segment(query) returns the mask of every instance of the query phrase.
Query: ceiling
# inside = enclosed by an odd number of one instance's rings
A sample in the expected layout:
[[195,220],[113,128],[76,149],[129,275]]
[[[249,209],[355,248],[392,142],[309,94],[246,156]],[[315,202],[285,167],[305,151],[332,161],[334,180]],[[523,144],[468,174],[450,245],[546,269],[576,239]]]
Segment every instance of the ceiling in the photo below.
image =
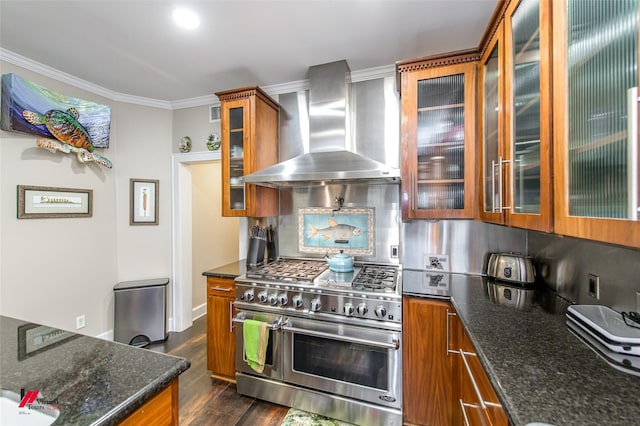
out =
[[[254,85],[267,86],[305,80],[309,66],[345,59],[353,72],[391,65],[399,61],[445,52],[477,47],[499,0],[438,0],[334,1],[292,0],[284,1],[264,0],[244,1],[95,0],[69,1],[0,0],[0,53],[18,55],[115,93],[171,102],[210,95],[217,91]],[[201,26],[194,30],[180,29],[172,21],[172,11],[177,6],[187,7],[200,15]]]

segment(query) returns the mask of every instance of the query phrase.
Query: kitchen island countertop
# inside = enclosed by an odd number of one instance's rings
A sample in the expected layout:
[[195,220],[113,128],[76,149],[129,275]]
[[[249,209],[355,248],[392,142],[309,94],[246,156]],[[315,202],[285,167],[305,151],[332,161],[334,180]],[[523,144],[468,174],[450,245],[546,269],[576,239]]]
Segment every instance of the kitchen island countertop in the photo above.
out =
[[487,279],[483,277],[458,274],[429,274],[424,271],[405,270],[403,274],[403,295],[408,296],[450,298],[475,347],[479,357],[513,425],[521,426],[531,422],[543,422],[559,426],[570,425],[634,425],[640,417],[640,377],[613,368],[570,331],[565,324],[565,312],[570,303],[550,290],[538,289],[532,302],[519,308],[495,302],[489,296]]
[[202,273],[202,275],[220,278],[229,278],[234,279],[239,276],[245,274],[247,270],[246,261],[247,260],[244,259],[234,262],[218,267],[210,269]]
[[[0,390],[20,395],[22,389],[29,391],[38,391],[38,397],[59,407],[60,413],[54,425],[112,425],[122,420],[167,386],[191,365],[188,360],[131,346],[43,326],[0,315]],[[39,343],[48,340],[56,343],[47,346]]]

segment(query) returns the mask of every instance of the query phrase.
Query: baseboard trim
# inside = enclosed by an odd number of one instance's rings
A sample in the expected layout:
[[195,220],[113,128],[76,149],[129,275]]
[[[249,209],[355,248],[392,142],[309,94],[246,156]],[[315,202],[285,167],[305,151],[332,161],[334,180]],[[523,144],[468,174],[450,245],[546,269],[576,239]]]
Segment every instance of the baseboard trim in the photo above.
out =
[[192,321],[194,321],[197,319],[206,315],[207,307],[207,305],[208,304],[204,303],[200,305],[193,308],[192,309]]

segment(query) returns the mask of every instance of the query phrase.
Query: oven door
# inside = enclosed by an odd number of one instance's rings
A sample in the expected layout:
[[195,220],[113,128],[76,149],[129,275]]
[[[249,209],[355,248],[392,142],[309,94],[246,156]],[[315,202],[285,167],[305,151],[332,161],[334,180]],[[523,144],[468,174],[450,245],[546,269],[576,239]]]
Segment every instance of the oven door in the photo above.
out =
[[402,361],[401,344],[401,332],[296,318],[290,318],[282,328],[284,336],[284,381],[290,383],[376,404],[400,409],[402,405],[402,396],[401,365]]
[[[236,371],[258,376],[270,378],[281,381],[283,377],[282,370],[282,334],[279,330],[283,321],[283,317],[279,315],[253,311],[236,309],[236,314],[232,321],[235,325],[236,358],[235,363]],[[243,324],[246,319],[262,321],[267,322],[269,331],[269,338],[265,360],[264,370],[260,373],[252,369],[247,362],[244,347],[244,335]]]

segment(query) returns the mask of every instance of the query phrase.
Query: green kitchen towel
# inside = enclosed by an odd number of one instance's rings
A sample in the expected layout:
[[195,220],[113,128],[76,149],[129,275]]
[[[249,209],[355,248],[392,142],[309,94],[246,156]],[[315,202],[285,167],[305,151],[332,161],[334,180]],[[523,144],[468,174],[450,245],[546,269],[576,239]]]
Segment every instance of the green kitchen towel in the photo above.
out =
[[245,319],[243,326],[243,334],[245,355],[248,365],[254,370],[259,373],[263,373],[267,347],[268,345],[269,334],[266,323],[261,321],[251,320]]

